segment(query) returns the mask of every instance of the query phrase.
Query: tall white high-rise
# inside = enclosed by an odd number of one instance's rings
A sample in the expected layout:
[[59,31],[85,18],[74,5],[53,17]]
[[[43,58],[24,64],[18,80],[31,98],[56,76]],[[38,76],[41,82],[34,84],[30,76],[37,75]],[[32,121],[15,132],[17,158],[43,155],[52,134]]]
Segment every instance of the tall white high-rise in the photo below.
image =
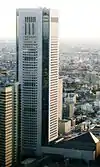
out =
[[17,25],[16,30],[17,65],[17,80],[21,85],[21,150],[23,154],[32,154],[35,150],[38,152],[40,151],[41,145],[48,145],[48,143],[52,141],[58,137],[58,97],[59,67],[59,63],[58,28],[58,14],[56,10],[52,10],[44,8],[38,9],[18,9],[16,13],[16,21]]

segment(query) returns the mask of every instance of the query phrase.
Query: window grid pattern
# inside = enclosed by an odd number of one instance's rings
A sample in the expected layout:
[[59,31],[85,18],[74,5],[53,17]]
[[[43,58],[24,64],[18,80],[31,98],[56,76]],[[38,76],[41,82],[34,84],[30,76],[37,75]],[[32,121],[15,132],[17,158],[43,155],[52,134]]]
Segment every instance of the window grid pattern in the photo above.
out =
[[22,106],[22,149],[23,149],[35,148],[37,141],[37,103],[38,105],[37,98],[37,76],[38,54],[38,50],[37,39],[35,33],[35,27],[36,17],[25,17],[25,35],[23,41],[23,48],[22,71],[23,69],[22,76],[22,80],[23,80],[21,92],[22,104],[23,108]]
[[49,134],[49,141],[51,141],[58,137],[58,33],[57,35],[58,29],[58,21],[57,23],[58,18],[55,18],[51,17],[51,63],[50,80],[50,123],[49,127],[50,125]]

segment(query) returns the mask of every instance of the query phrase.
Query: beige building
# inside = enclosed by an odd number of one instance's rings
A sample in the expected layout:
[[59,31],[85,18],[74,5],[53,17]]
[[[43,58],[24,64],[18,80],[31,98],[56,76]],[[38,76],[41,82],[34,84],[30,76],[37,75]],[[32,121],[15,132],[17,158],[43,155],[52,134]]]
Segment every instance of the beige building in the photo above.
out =
[[60,135],[61,134],[68,133],[71,129],[71,120],[59,120],[58,126],[59,124],[58,128],[59,126],[58,130]]
[[12,87],[4,87],[6,88],[1,88],[0,91],[0,142],[1,140],[0,145],[0,166],[10,167],[12,163],[12,126],[13,110],[13,106],[12,91]]
[[58,105],[58,119],[62,120],[60,119],[62,119],[62,109],[63,101],[62,103],[63,97],[63,79],[60,78],[59,81],[59,92]]
[[0,166],[5,167],[9,167],[16,161],[17,147],[17,140],[18,136],[17,131],[17,113],[15,109],[15,97],[17,97],[15,91],[15,87],[13,86],[8,86],[6,87],[0,87]]

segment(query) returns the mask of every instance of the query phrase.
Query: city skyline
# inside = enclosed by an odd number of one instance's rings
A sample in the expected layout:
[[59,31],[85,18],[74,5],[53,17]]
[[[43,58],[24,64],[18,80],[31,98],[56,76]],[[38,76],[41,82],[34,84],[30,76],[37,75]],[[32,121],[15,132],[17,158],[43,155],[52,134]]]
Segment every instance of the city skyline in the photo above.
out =
[[[28,4],[22,4],[22,0],[19,8],[19,2],[12,5],[17,7],[15,19],[16,21],[16,37],[12,40],[0,41],[0,121],[0,132],[1,136],[0,153],[0,166],[5,167],[11,167],[31,166],[42,167],[46,166],[50,167],[55,166],[72,166],[77,167],[83,164],[90,167],[99,165],[100,161],[100,65],[100,52],[99,39],[100,41],[99,30],[96,35],[96,29],[98,24],[99,14],[98,10],[91,11],[97,6],[91,6],[89,12],[89,0],[86,7],[82,0],[76,0],[75,3],[71,0],[69,4],[70,8],[63,3],[59,7],[60,3],[51,3],[42,3],[42,7],[34,7],[30,4],[34,1],[29,0]],[[4,27],[2,32],[2,37],[5,31],[6,40],[9,35],[14,33],[10,18],[12,11],[8,11],[8,20],[6,16],[7,10],[1,22],[2,23],[0,28]],[[67,34],[71,25],[72,24],[66,23],[67,18],[74,18],[69,20],[73,23],[68,36]],[[71,11],[72,8],[73,13],[67,17],[67,12]],[[59,36],[59,18],[61,14],[60,23],[60,39]],[[10,25],[11,29],[8,28],[4,25]],[[66,40],[62,40],[63,34]],[[75,16],[74,13],[78,9]],[[96,18],[97,12],[98,14],[98,18]],[[67,29],[67,24],[69,25],[68,30]],[[77,18],[76,21],[72,19]],[[76,6],[72,6],[73,3]],[[82,9],[87,9],[86,11]],[[89,23],[89,18],[91,18]]]
[[[16,34],[16,22],[15,18],[16,12],[16,8],[30,8],[43,7],[56,8],[59,10],[60,20],[60,28],[59,30],[60,38],[73,39],[85,39],[96,40],[100,41],[100,32],[99,34],[100,26],[99,20],[100,14],[100,9],[99,11],[100,1],[98,0],[75,0],[77,1],[70,0],[66,0],[68,1],[63,0],[63,4],[61,0],[58,2],[50,0],[49,1],[43,0],[44,1],[36,0],[38,1],[33,3],[33,1],[31,0],[27,1],[24,3],[23,4],[23,0],[20,2],[19,0],[14,2],[11,0],[8,2],[6,2],[6,7],[5,5],[5,1],[2,1],[0,7],[0,18],[2,25],[1,23],[0,30],[0,38],[3,39],[15,38]],[[8,5],[11,4],[10,10],[9,11]]]

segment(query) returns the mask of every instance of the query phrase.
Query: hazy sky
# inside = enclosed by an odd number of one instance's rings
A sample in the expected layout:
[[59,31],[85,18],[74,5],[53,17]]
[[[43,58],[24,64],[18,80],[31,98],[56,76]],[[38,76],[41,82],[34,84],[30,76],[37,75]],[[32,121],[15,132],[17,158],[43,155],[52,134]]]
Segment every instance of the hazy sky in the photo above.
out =
[[0,3],[0,38],[15,38],[16,30],[16,8],[30,8],[39,7],[46,7],[55,8],[59,10],[60,20],[59,29],[61,39],[62,38],[73,39],[78,38],[78,39],[82,38],[87,39],[85,38],[94,39],[99,39],[100,41],[100,0],[1,0]]

